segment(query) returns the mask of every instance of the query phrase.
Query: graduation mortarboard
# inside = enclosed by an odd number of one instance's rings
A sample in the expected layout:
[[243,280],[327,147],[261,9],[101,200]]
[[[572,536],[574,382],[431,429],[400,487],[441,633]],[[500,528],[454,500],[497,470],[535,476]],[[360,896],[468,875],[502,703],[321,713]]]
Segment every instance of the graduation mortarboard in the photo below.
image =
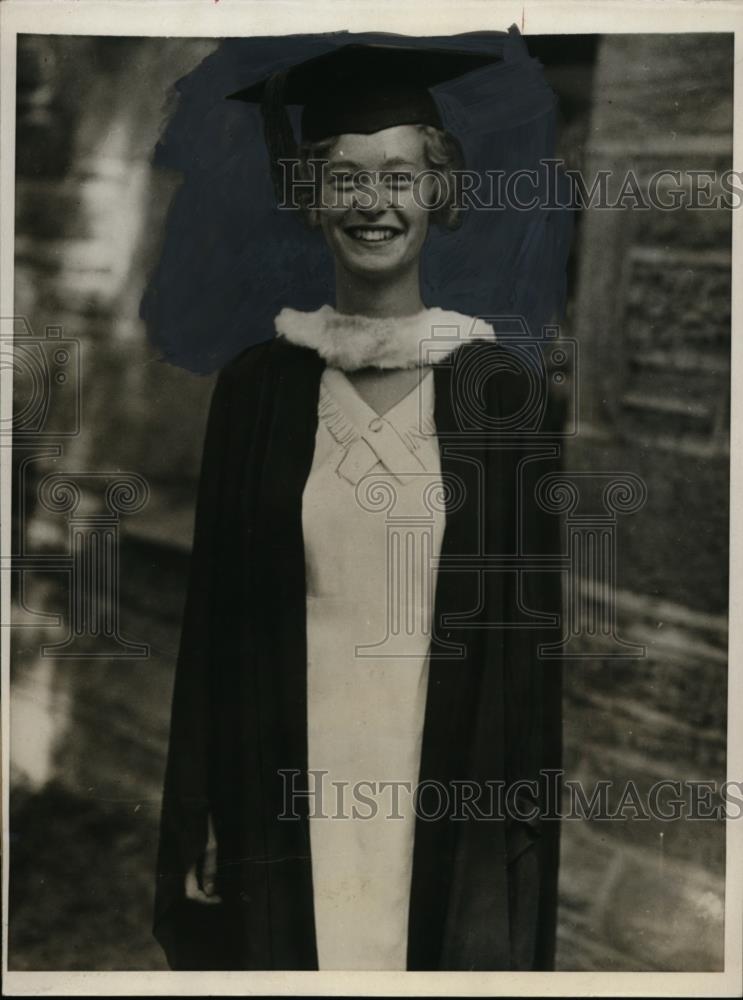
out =
[[293,105],[302,106],[301,136],[302,142],[315,142],[337,135],[349,133],[369,134],[398,125],[419,124],[443,127],[438,109],[429,88],[501,61],[501,55],[450,49],[351,43],[291,66],[233,94],[228,98],[260,105],[273,172],[277,159],[296,157],[296,143],[286,108]]

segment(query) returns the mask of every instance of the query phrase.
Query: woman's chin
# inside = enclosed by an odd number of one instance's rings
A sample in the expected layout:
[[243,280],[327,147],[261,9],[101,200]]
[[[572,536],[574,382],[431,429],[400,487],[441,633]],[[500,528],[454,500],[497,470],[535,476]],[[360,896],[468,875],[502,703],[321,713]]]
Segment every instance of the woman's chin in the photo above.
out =
[[366,265],[359,265],[357,261],[352,265],[346,264],[346,271],[354,275],[359,278],[369,281],[377,281],[381,283],[393,283],[399,278],[403,278],[406,272],[399,262],[386,262],[378,261],[374,266]]
[[344,253],[340,258],[345,270],[361,277],[376,277],[393,279],[397,275],[402,275],[405,271],[406,257],[403,247],[388,246],[383,249],[368,250],[364,249],[350,253]]

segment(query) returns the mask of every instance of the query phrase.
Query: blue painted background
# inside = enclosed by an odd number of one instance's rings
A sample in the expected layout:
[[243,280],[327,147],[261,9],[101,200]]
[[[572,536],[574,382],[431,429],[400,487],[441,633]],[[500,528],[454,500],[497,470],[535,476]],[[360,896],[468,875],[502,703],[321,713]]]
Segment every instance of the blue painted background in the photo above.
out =
[[[296,212],[277,210],[272,192],[259,109],[224,97],[277,70],[348,42],[381,42],[448,47],[498,53],[504,61],[434,89],[446,128],[461,140],[468,168],[485,172],[536,168],[540,160],[554,156],[556,99],[522,37],[514,29],[510,34],[487,32],[441,37],[416,37],[374,33],[341,33],[224,40],[218,49],[177,84],[178,101],[154,154],[154,164],[179,172],[183,179],[170,208],[160,260],[150,279],[140,310],[152,343],[164,359],[194,372],[211,373],[242,350],[273,335],[272,319],[284,305],[309,310],[334,300],[332,259],[320,233],[307,230]],[[422,292],[425,305],[454,309],[472,315],[523,315],[533,333],[561,313],[572,216],[567,209],[539,208],[531,210],[467,210],[462,227],[453,233],[433,226],[422,258]]]

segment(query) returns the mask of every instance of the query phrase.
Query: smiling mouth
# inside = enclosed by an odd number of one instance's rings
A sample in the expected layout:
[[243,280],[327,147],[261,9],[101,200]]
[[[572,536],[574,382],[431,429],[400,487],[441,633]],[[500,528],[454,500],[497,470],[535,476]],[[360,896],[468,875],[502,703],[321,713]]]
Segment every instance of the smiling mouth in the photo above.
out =
[[352,226],[345,229],[346,234],[356,241],[366,243],[385,243],[389,242],[397,236],[402,235],[402,230],[389,227],[373,226]]

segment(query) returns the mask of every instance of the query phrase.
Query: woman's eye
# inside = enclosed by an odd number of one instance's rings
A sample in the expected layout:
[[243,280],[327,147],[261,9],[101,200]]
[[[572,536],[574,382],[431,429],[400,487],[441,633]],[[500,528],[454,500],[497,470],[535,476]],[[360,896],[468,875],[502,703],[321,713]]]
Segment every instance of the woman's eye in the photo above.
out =
[[331,182],[335,188],[347,189],[352,187],[354,183],[354,175],[348,172],[342,173],[335,172],[331,174]]

